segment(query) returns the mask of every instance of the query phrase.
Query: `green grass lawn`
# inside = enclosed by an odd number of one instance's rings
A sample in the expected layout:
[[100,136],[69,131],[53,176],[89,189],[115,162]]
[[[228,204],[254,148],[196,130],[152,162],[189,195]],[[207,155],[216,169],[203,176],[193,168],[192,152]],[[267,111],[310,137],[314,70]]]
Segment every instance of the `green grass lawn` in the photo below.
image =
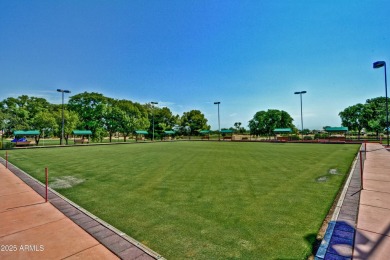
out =
[[[138,240],[168,259],[182,259],[186,258],[201,259],[303,259],[311,254],[312,243],[348,171],[359,146],[354,145],[291,144],[218,142],[162,142],[142,144],[41,149],[9,150],[10,161],[40,180],[44,181],[44,166],[49,168],[50,184],[54,185],[59,178],[70,176],[84,181],[69,188],[57,189],[62,194],[104,220]],[[338,174],[329,174],[330,169],[337,169]]]

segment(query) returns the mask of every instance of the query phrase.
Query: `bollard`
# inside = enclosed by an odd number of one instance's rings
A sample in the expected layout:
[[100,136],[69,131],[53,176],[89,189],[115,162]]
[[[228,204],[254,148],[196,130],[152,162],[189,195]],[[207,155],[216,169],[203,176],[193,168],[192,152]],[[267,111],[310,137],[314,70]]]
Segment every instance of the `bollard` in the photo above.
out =
[[8,169],[8,151],[6,151],[6,169]]
[[46,194],[45,198],[45,202],[49,201],[48,200],[48,169],[46,166],[45,171],[46,185],[46,189],[45,194]]

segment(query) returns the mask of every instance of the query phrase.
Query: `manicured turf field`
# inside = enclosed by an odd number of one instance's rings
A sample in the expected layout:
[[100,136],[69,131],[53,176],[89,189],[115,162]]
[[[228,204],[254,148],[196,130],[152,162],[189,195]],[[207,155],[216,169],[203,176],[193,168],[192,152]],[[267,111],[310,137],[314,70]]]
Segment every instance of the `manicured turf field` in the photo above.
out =
[[[342,183],[358,149],[358,145],[289,144],[215,142],[167,142],[161,143],[19,150],[10,150],[10,161],[40,180],[44,181],[44,167],[49,166],[50,184],[58,187],[67,182],[75,186],[59,190],[62,194],[104,220],[138,240],[168,259],[230,259],[234,258],[251,259],[303,259],[311,254],[312,243]],[[329,174],[330,169],[336,169],[339,174]]]

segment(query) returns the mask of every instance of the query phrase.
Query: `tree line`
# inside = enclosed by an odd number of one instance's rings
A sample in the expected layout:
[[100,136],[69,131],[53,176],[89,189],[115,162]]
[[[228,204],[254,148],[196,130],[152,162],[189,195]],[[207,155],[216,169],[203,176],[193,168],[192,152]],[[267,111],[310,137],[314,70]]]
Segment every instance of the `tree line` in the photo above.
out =
[[[83,92],[69,97],[68,103],[64,105],[64,137],[67,144],[73,130],[91,130],[93,141],[100,141],[105,137],[109,137],[110,141],[115,134],[119,133],[125,140],[137,130],[146,130],[152,134],[154,123],[154,131],[157,138],[168,130],[173,130],[179,135],[198,135],[200,130],[210,130],[210,126],[204,114],[198,110],[191,110],[180,115],[174,115],[168,107],[160,107],[154,106],[150,103],[142,104],[123,99],[115,99],[107,97],[102,94],[93,92]],[[37,144],[43,135],[51,137],[60,137],[62,128],[62,104],[50,104],[46,99],[23,95],[16,98],[12,97],[7,98],[0,102],[0,117],[1,127],[6,137],[13,136],[14,130],[39,130],[41,134],[36,138]],[[266,111],[260,111],[255,114],[248,124],[250,134],[257,136],[263,135],[272,136],[274,128],[291,128],[297,131],[293,124],[293,118],[284,110],[270,109]],[[230,128],[239,133],[247,132],[241,122],[237,122]]]
[[365,104],[359,103],[348,107],[339,113],[339,115],[342,121],[342,125],[349,128],[349,130],[356,131],[359,139],[363,129],[367,131],[374,132],[378,139],[380,134],[386,131],[386,97],[376,97],[378,98],[367,99]]
[[[115,99],[107,97],[100,93],[84,92],[70,97],[68,103],[64,105],[64,136],[66,144],[74,129],[91,130],[93,134],[92,138],[96,141],[100,141],[105,137],[109,136],[110,142],[115,133],[120,133],[125,140],[137,130],[147,130],[150,134],[153,130],[153,122],[156,138],[167,130],[173,130],[180,135],[198,135],[200,130],[210,130],[210,126],[204,114],[198,110],[191,110],[180,115],[174,115],[168,107],[156,107],[149,103],[142,104],[123,99]],[[13,136],[13,130],[39,130],[42,134],[36,138],[37,144],[42,135],[60,137],[62,126],[62,104],[50,104],[46,99],[24,95],[15,98],[11,97],[7,98],[0,102],[0,123],[5,137]],[[360,138],[363,129],[376,133],[377,137],[386,130],[386,97],[376,97],[378,98],[367,99],[365,104],[360,103],[346,108],[339,113],[343,126],[357,132]],[[293,124],[293,118],[284,110],[270,109],[266,111],[258,111],[248,123],[250,134],[256,136],[273,136],[274,128],[292,128],[294,133],[298,131]],[[246,132],[241,122],[237,122],[230,128],[240,133]]]
[[[110,98],[98,93],[94,93],[84,92],[70,97],[68,103],[64,105],[64,137],[67,144],[73,130],[77,129],[86,130],[91,130],[93,140],[100,141],[107,136],[111,139],[115,133],[119,133],[124,136],[124,140],[137,130],[146,130],[151,133],[154,125],[154,130],[157,136],[167,130],[174,130],[180,134],[196,135],[199,130],[209,130],[210,128],[204,115],[198,110],[192,110],[188,112],[184,112],[182,116],[174,115],[169,108],[165,107],[160,108],[149,104],[142,104],[128,100],[122,100]],[[6,137],[13,136],[14,130],[39,130],[41,134],[36,140],[38,144],[42,135],[60,137],[62,128],[62,105],[52,104],[43,98],[31,97],[23,95],[16,98],[12,97],[7,98],[0,102],[0,116],[1,128]]]

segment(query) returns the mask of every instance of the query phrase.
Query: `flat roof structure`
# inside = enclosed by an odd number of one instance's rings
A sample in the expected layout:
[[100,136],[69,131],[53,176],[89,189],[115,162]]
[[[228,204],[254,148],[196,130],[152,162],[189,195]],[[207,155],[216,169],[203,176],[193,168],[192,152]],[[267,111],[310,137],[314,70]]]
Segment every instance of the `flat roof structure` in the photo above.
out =
[[292,133],[292,129],[290,128],[276,128],[272,131],[275,133]]
[[14,135],[17,136],[22,136],[20,135],[27,136],[35,136],[40,134],[40,131],[38,130],[30,130],[26,131],[18,130],[16,131],[14,131]]
[[326,127],[328,128],[323,129],[327,132],[348,132],[348,127]]
[[146,135],[149,133],[147,131],[143,130],[136,130],[135,133],[138,134],[142,134]]
[[77,135],[92,135],[92,131],[88,130],[74,130],[73,129],[72,134]]

